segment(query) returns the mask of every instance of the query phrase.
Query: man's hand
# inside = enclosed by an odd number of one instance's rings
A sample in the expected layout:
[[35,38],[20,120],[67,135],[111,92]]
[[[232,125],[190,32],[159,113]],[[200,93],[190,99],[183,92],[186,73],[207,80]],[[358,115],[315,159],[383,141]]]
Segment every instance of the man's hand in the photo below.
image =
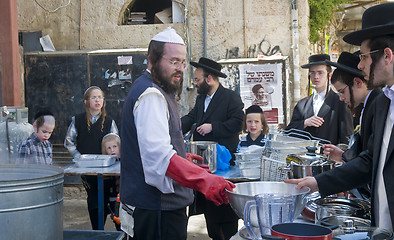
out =
[[322,146],[324,150],[323,149],[323,153],[325,156],[329,156],[330,160],[332,160],[338,163],[343,163],[342,158],[342,154],[345,152],[338,147],[334,145],[330,144],[326,144]]
[[[200,167],[207,171],[208,173],[212,173],[211,170],[210,170],[208,165],[202,164],[203,162],[203,157],[200,156],[196,154],[190,153],[186,153],[186,156],[188,160],[196,164]],[[195,160],[197,161],[194,161]]]
[[197,127],[196,131],[201,135],[204,136],[212,131],[212,124],[206,123],[204,124],[203,124],[198,127]]
[[314,127],[319,127],[324,123],[324,119],[320,117],[316,116],[313,116],[309,118],[304,121],[304,128],[311,126]]
[[198,163],[202,163],[203,161],[203,157],[200,156],[196,154],[190,153],[186,153],[186,158],[190,161],[195,163],[195,161],[194,161],[195,159]]
[[284,182],[288,183],[297,184],[296,189],[299,189],[305,186],[309,187],[311,189],[310,191],[311,193],[319,190],[318,187],[318,185],[316,179],[313,177],[308,176],[308,177],[303,178],[299,179],[285,179]]

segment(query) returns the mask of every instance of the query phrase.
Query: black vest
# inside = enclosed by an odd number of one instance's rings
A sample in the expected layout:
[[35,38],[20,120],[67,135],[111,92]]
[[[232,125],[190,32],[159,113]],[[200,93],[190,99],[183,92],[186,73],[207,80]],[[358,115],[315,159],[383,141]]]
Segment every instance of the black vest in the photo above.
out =
[[90,125],[90,132],[87,126],[86,113],[82,113],[75,116],[75,127],[77,131],[77,136],[76,140],[77,146],[77,150],[82,154],[101,154],[102,152],[101,147],[101,143],[103,138],[106,134],[110,133],[111,128],[112,120],[109,116],[106,116],[104,123],[103,130],[101,124],[102,116],[98,119],[96,123]]
[[152,81],[150,74],[146,73],[134,81],[130,89],[127,97],[123,106],[122,116],[121,143],[121,153],[122,159],[121,170],[120,199],[124,203],[138,208],[156,210],[173,210],[182,208],[191,204],[193,200],[193,193],[192,189],[184,187],[173,181],[174,193],[168,194],[162,194],[157,188],[146,183],[139,149],[139,145],[137,137],[137,131],[134,120],[133,110],[135,105],[142,93],[148,88],[153,87],[159,90],[165,98],[168,105],[168,112],[170,117],[168,123],[171,143],[178,155],[185,158],[186,156],[177,103],[174,95],[168,95]]

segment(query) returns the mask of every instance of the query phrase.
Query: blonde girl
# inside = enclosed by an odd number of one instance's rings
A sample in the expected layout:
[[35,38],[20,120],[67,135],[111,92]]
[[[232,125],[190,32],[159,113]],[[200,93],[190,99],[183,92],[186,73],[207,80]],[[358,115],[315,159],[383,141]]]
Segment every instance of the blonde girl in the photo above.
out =
[[[114,120],[106,114],[105,107],[105,96],[103,91],[97,86],[91,86],[85,91],[84,96],[85,112],[76,115],[72,117],[72,120],[67,132],[64,145],[72,155],[76,159],[80,158],[81,154],[101,154],[101,146],[103,137],[109,133],[113,133],[118,134],[118,130]],[[87,192],[87,202],[91,224],[93,230],[98,230],[98,199],[97,176],[87,175],[81,175],[82,181]],[[110,188],[113,184],[104,180],[104,201],[105,207],[108,202]],[[105,215],[110,214],[106,207]]]

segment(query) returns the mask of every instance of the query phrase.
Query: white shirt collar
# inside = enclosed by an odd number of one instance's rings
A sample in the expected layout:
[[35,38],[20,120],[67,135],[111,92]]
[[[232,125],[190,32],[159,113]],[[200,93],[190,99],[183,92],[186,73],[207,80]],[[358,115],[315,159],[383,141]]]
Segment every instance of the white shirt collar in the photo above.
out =
[[327,91],[326,90],[319,92],[321,93],[316,93],[318,92],[314,89],[313,90],[314,99],[316,97],[320,97],[321,99],[325,99],[326,93]]

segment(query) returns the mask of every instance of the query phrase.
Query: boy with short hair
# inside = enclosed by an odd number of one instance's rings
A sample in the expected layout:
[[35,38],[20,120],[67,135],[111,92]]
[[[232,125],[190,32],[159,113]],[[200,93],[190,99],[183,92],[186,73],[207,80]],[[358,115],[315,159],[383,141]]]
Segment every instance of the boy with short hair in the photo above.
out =
[[48,141],[55,127],[55,119],[52,113],[48,110],[38,111],[34,118],[33,127],[34,131],[30,136],[19,144],[18,151],[18,157],[15,163],[22,164],[43,164],[52,165],[52,144]]

